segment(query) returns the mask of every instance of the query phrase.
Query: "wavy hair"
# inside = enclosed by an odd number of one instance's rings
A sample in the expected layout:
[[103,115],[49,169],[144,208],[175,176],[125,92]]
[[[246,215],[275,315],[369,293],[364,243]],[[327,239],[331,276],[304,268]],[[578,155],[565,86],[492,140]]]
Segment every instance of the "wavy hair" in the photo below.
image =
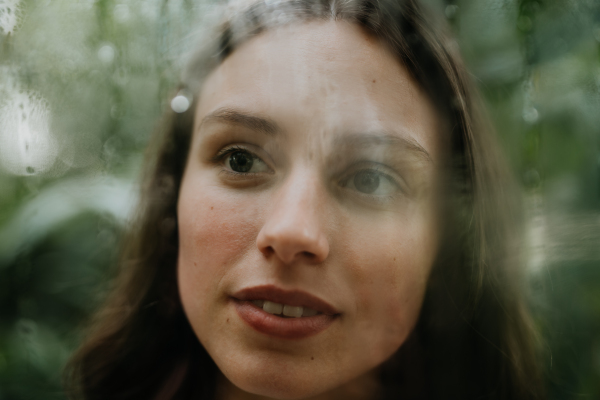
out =
[[[206,76],[241,44],[264,31],[282,25],[313,20],[343,20],[356,24],[380,41],[412,75],[434,104],[439,114],[446,122],[450,156],[446,170],[443,244],[432,271],[419,321],[407,342],[381,368],[382,398],[543,399],[542,383],[536,355],[536,335],[526,305],[518,247],[520,210],[510,176],[499,154],[476,92],[443,20],[424,8],[415,0],[259,0],[243,6],[226,8],[223,18],[191,59],[183,74],[181,88],[197,95]],[[185,399],[214,397],[217,368],[192,331],[180,303],[176,280],[178,241],[176,204],[191,137],[195,106],[195,102],[187,111],[180,114],[169,111],[149,150],[137,219],[124,244],[118,273],[109,296],[92,320],[83,342],[66,368],[68,395],[78,399]]]

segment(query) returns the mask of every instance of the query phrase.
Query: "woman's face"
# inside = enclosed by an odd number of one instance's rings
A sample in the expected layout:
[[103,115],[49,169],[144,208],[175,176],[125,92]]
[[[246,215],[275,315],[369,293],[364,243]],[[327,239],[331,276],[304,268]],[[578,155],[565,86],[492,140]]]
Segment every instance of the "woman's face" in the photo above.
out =
[[416,324],[438,243],[439,226],[436,203],[441,152],[440,126],[435,110],[405,69],[384,47],[358,27],[346,22],[310,22],[267,31],[243,44],[208,77],[200,94],[191,146],[178,202],[179,239],[178,282],[184,310],[198,338],[234,389],[275,398],[303,398],[347,387],[349,398],[353,385],[397,351]]

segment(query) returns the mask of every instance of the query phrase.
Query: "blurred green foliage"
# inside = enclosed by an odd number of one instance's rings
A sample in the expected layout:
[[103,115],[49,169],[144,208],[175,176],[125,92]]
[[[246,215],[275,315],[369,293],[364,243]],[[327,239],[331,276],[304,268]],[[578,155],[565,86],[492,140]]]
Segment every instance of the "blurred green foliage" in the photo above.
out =
[[[173,93],[182,54],[189,50],[192,35],[210,14],[211,4],[185,0],[0,0],[0,271],[0,399],[62,399],[60,376],[62,367],[78,340],[77,329],[102,297],[114,268],[118,242],[136,200],[136,185],[145,144]],[[454,28],[458,45],[476,80],[514,172],[524,188],[528,217],[526,249],[533,311],[544,337],[546,375],[550,399],[600,399],[600,116],[600,0],[428,0],[432,7],[439,7]]]

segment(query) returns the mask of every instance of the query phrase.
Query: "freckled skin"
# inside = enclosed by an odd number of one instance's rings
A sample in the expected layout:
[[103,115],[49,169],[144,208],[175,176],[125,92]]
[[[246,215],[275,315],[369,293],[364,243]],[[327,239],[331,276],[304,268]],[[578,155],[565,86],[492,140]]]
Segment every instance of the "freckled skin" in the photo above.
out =
[[[310,22],[268,31],[244,43],[209,76],[201,92],[196,117],[196,127],[182,183],[178,206],[179,247],[178,278],[181,300],[194,331],[225,377],[219,393],[224,398],[242,398],[253,393],[253,398],[363,398],[371,382],[367,377],[400,347],[414,327],[419,314],[429,273],[438,247],[438,220],[435,196],[439,174],[436,168],[441,157],[438,119],[430,102],[404,69],[388,51],[354,25],[344,22]],[[402,126],[402,133],[429,152],[432,161],[419,168],[419,179],[430,189],[417,196],[399,195],[394,201],[377,205],[329,176],[328,159],[337,154],[331,138],[341,133],[376,128],[390,131]],[[252,329],[237,314],[230,297],[237,290],[266,283],[289,289],[301,289],[323,299],[340,311],[340,316],[324,331],[302,340],[275,339]],[[208,160],[231,141],[254,146],[273,172],[261,175],[260,184],[234,182],[223,172],[224,166]],[[205,116],[224,107],[239,109],[274,120],[284,133],[274,138],[251,132],[240,139],[240,132],[214,125],[199,126]],[[235,140],[222,139],[236,134]]]

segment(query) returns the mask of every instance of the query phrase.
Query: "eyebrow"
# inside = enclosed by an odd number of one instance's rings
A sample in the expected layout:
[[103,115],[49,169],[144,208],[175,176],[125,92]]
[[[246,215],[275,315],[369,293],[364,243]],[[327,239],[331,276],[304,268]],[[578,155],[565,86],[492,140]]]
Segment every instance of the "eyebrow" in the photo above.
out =
[[[387,131],[381,131],[370,133],[354,133],[339,135],[334,141],[335,146],[366,147],[377,145],[381,145],[400,148],[414,153],[425,160],[431,162],[433,161],[429,153],[418,142],[411,138],[400,134]],[[283,131],[280,128],[275,122],[270,119],[250,113],[227,107],[222,107],[210,113],[203,118],[198,129],[200,129],[205,123],[213,121],[236,125],[244,126],[252,130],[262,132],[270,136],[274,136]]]
[[244,126],[252,130],[262,132],[270,136],[276,135],[278,133],[282,131],[275,122],[267,118],[240,111],[230,108],[219,108],[204,117],[201,122],[198,129],[199,129],[207,122],[215,121],[235,125]]
[[428,151],[412,138],[392,132],[382,131],[383,132],[363,133],[354,133],[341,135],[334,140],[335,146],[343,146],[359,148],[374,146],[388,146],[410,151],[426,161],[433,162],[432,158]]

